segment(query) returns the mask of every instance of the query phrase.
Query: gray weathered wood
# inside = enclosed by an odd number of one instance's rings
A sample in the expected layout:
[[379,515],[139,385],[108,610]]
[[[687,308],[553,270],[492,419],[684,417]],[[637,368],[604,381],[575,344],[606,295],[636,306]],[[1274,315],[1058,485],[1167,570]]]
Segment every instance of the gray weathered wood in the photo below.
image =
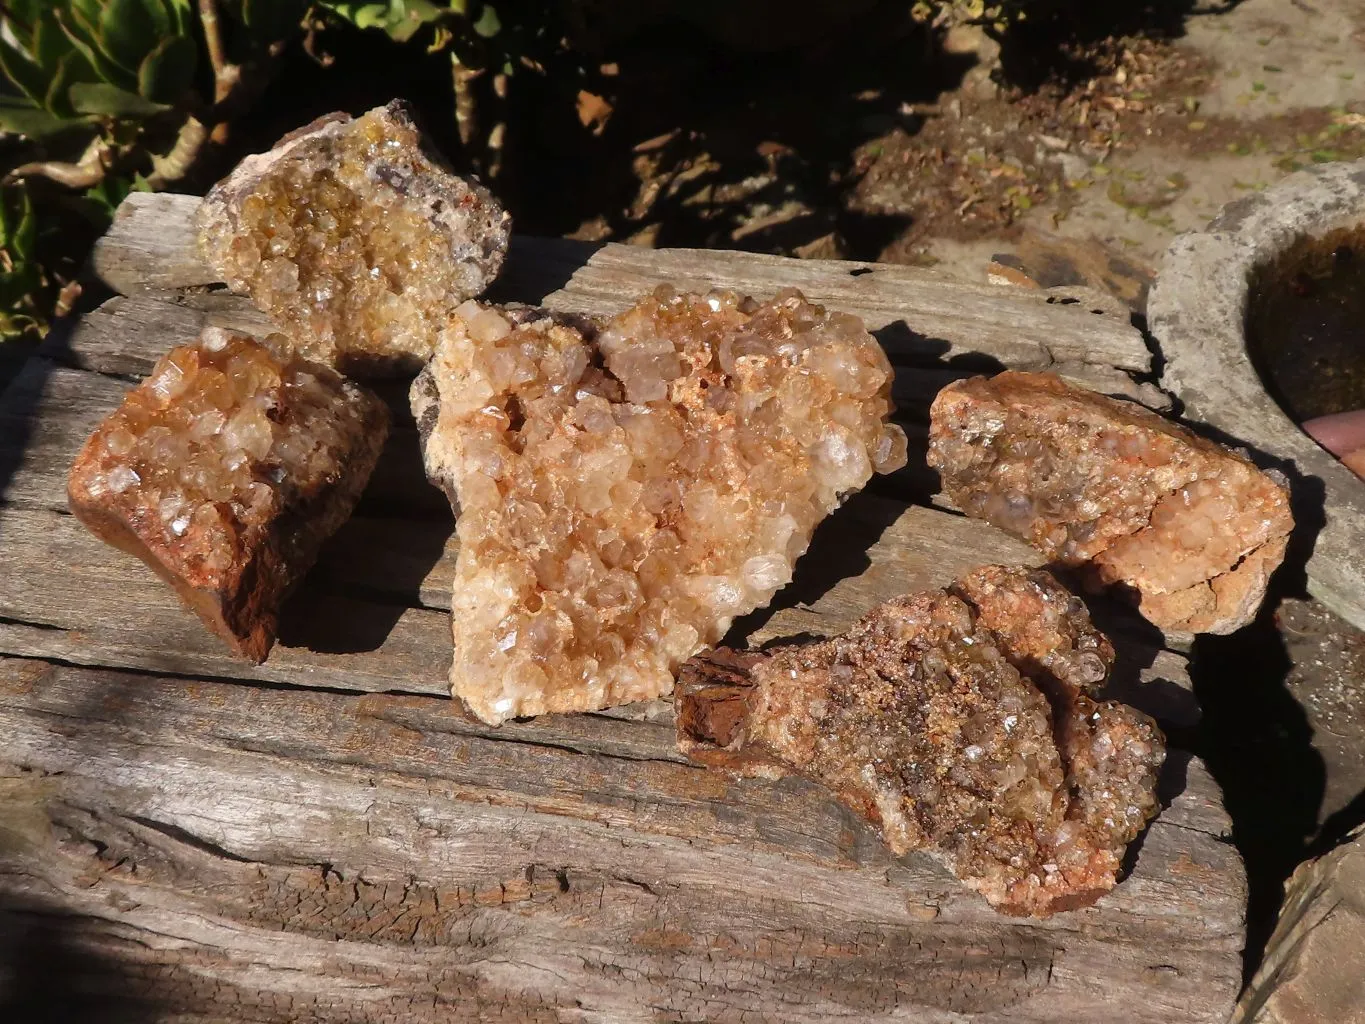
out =
[[[122,400],[128,381],[35,359],[0,401],[0,465],[8,466],[0,530],[0,616],[45,629],[16,634],[2,650],[90,664],[242,677],[307,685],[338,675],[345,678],[322,684],[342,688],[442,692],[449,653],[448,626],[428,609],[447,610],[457,548],[446,499],[424,477],[412,429],[396,428],[358,514],[324,550],[312,585],[286,609],[282,644],[264,666],[239,666],[139,561],[105,548],[66,514],[65,471],[91,429]],[[826,635],[841,631],[874,604],[910,590],[941,585],[985,561],[1038,563],[1038,553],[986,524],[941,511],[865,495],[857,497],[823,529],[774,615],[754,617],[753,643],[803,633]],[[1153,681],[1138,704],[1169,721],[1186,724],[1193,714],[1183,660],[1167,655],[1156,670],[1159,640],[1135,636],[1123,638],[1129,679]],[[151,327],[128,346],[132,352],[147,344]],[[138,323],[166,325],[167,319],[139,314]],[[120,365],[126,370],[146,369],[130,357]]]
[[[1139,332],[1107,310],[1092,314],[1085,303],[1065,304],[1047,293],[968,283],[918,268],[827,260],[801,260],[733,251],[709,251],[699,260],[697,250],[644,248],[618,244],[604,245],[518,236],[513,243],[498,291],[518,300],[595,315],[619,311],[663,281],[697,290],[723,286],[765,298],[786,287],[799,287],[810,299],[861,316],[893,356],[935,360],[967,355],[1017,368],[1078,364],[1144,373],[1151,370],[1151,356]],[[97,245],[92,262],[94,271],[117,292],[127,294],[211,285],[218,277],[198,259],[189,225],[198,201],[195,197],[134,194],[123,204],[108,234]]]
[[[424,480],[400,381],[382,391],[397,414],[394,434],[356,515],[333,539],[282,617],[281,641],[261,667],[234,661],[146,567],[92,539],[65,510],[64,473],[86,435],[164,351],[210,322],[262,334],[271,324],[242,300],[212,289],[186,229],[194,199],[138,196],[126,204],[95,258],[98,271],[124,294],[54,335],[0,398],[0,653],[0,699],[0,930],[24,926],[96,954],[164,1019],[203,1021],[854,1021],[1223,1021],[1239,979],[1245,882],[1216,786],[1196,759],[1174,751],[1163,786],[1170,804],[1135,846],[1131,875],[1094,907],[1042,921],[1004,920],[923,857],[893,858],[866,826],[814,787],[798,781],[731,783],[679,757],[668,702],[486,727],[445,696],[455,539],[446,499]],[[1122,319],[900,268],[518,239],[501,286],[502,297],[603,314],[620,308],[661,279],[768,294],[794,283],[817,300],[864,315],[898,363],[897,395],[919,467],[852,499],[823,526],[774,608],[737,622],[731,644],[837,632],[882,599],[946,581],[983,561],[1038,562],[1037,553],[984,524],[929,505],[933,478],[922,466],[926,406],[943,382],[983,365],[1048,366],[1089,385],[1159,404],[1160,395],[1130,377],[1150,366],[1142,340]],[[1113,692],[1174,725],[1195,717],[1186,661],[1129,615],[1097,606],[1121,653]]]
[[1179,794],[1144,838],[1131,877],[1094,907],[1042,921],[1002,920],[924,857],[893,858],[866,828],[818,789],[798,781],[733,783],[677,760],[667,722],[621,722],[598,716],[554,716],[496,731],[469,721],[451,701],[377,695],[348,697],[0,661],[0,719],[10,777],[0,780],[5,846],[0,886],[10,897],[63,908],[75,938],[102,949],[168,1008],[191,1019],[298,1020],[840,1020],[1109,1021],[1119,1005],[1125,1021],[1222,1021],[1236,983],[1242,899],[1215,787],[1197,762],[1177,767]]

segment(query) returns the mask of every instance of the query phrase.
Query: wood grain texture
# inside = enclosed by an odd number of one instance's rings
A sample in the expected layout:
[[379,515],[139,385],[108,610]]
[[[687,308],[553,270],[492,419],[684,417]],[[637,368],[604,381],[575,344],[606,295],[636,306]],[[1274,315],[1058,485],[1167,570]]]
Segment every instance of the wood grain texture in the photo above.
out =
[[228,992],[242,1020],[853,1021],[1109,1021],[1117,1004],[1128,1021],[1222,1021],[1236,984],[1242,898],[1216,790],[1198,763],[1173,764],[1170,805],[1142,841],[1131,877],[1094,907],[1040,922],[1001,919],[924,857],[893,858],[871,832],[818,789],[800,782],[734,783],[678,760],[667,719],[631,723],[598,716],[555,716],[494,730],[468,719],[453,702],[420,697],[333,695],[0,661],[0,719],[9,777],[0,781],[5,832],[0,887],[14,900],[64,907],[82,940],[100,947],[171,1010],[195,1020],[214,1018]]
[[[1094,907],[1039,922],[1001,918],[926,858],[893,858],[872,831],[817,788],[799,781],[732,783],[678,755],[669,701],[486,727],[445,696],[455,542],[446,499],[425,481],[401,381],[382,392],[400,416],[361,506],[283,611],[281,641],[261,667],[234,661],[142,563],[98,543],[65,510],[64,474],[84,437],[164,351],[211,323],[263,334],[272,326],[241,299],[216,290],[190,246],[191,197],[137,196],[123,207],[94,262],[121,295],[53,334],[0,398],[0,756],[0,928],[84,951],[111,973],[68,971],[61,984],[119,990],[157,1019],[203,1022],[666,1021],[907,1021],[911,1022],[1224,1021],[1239,987],[1245,882],[1216,786],[1198,761],[1174,751],[1162,786],[1168,806],[1134,848],[1130,876]],[[945,381],[992,365],[1049,366],[1091,386],[1160,404],[1160,395],[1131,377],[1150,368],[1143,340],[1121,319],[1019,292],[965,285],[911,269],[517,239],[500,289],[507,298],[602,314],[622,307],[661,278],[768,294],[787,284],[867,318],[897,364],[896,392],[912,441],[912,468],[852,499],[823,526],[773,607],[736,622],[729,644],[838,632],[882,599],[940,584],[985,561],[1038,563],[1038,553],[984,524],[929,505],[935,479],[922,465],[926,406]],[[1174,726],[1197,718],[1185,661],[1128,612],[1094,606],[1121,653],[1112,691]]]
[[[727,287],[765,298],[786,287],[798,287],[813,301],[861,316],[893,357],[919,361],[961,358],[982,367],[1044,368],[1058,363],[1149,373],[1152,358],[1140,334],[1111,308],[1074,300],[1074,296],[967,283],[919,268],[829,260],[797,260],[745,252],[660,249],[516,236],[496,292],[505,297],[593,315],[616,313],[665,280],[688,290]],[[122,295],[216,284],[217,275],[200,261],[189,224],[199,201],[194,197],[134,193],[121,207],[113,225],[95,249],[91,265],[98,276]]]
[[[0,617],[45,629],[19,632],[2,651],[92,664],[370,690],[444,693],[449,656],[449,593],[458,549],[446,498],[425,480],[412,431],[397,427],[355,517],[326,545],[305,589],[284,608],[279,649],[264,666],[250,667],[235,662],[138,560],[102,545],[66,513],[65,473],[88,432],[123,398],[128,380],[34,360],[0,401],[0,466],[8,466],[0,529]],[[730,641],[760,643],[800,634],[827,635],[841,631],[876,603],[905,592],[942,585],[978,564],[991,561],[1039,563],[1039,553],[983,522],[866,493],[855,497],[819,531],[791,586],[780,594],[773,608],[743,619]],[[1183,658],[1162,650],[1159,636],[1118,634],[1125,656],[1118,678],[1127,697],[1169,723],[1188,724],[1196,717]],[[1130,692],[1137,683],[1152,683],[1141,694]]]

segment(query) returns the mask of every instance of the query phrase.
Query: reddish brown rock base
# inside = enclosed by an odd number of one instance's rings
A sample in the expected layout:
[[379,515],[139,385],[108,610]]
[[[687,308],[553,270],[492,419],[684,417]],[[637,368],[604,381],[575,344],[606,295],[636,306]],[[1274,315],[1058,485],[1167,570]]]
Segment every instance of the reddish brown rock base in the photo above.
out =
[[274,641],[279,607],[285,595],[313,563],[322,544],[349,515],[374,466],[387,433],[388,412],[375,396],[330,370],[254,340],[209,327],[198,340],[171,350],[87,440],[70,471],[67,490],[74,515],[103,540],[139,557],[175,587],[182,599],[243,658],[262,662]]
[[1154,722],[1128,706],[1092,698],[1112,664],[1113,648],[1091,624],[1082,604],[1045,572],[987,565],[945,590],[909,595],[877,607],[840,638],[757,653],[720,650],[684,665],[676,701],[680,748],[694,760],[739,776],[804,775],[830,788],[842,802],[879,827],[886,842],[897,853],[926,850],[1005,914],[1041,916],[1090,904],[1115,885],[1125,849],[1157,811],[1156,784],[1165,742]]
[[1096,588],[1112,587],[1135,599],[1142,614],[1156,626],[1173,631],[1229,633],[1252,621],[1264,596],[1269,577],[1282,561],[1293,522],[1286,488],[1243,458],[1138,405],[1089,392],[1045,373],[1005,372],[991,378],[971,378],[946,386],[933,402],[928,462],[940,472],[945,493],[968,515],[981,518],[1029,542],[1062,565],[1083,567]]

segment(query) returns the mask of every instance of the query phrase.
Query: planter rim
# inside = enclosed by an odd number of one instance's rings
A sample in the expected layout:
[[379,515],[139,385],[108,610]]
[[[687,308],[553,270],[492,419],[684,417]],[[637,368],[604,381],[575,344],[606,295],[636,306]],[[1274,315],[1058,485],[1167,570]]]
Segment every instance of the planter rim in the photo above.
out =
[[1204,230],[1178,235],[1164,255],[1147,303],[1148,326],[1165,360],[1161,383],[1183,403],[1185,418],[1208,429],[1228,444],[1247,446],[1259,464],[1282,469],[1293,484],[1296,533],[1318,529],[1305,567],[1308,591],[1356,627],[1365,629],[1365,483],[1310,437],[1284,413],[1263,384],[1246,348],[1245,321],[1252,273],[1302,237],[1317,237],[1339,228],[1365,224],[1365,162],[1324,165],[1292,174],[1268,189],[1226,205]]

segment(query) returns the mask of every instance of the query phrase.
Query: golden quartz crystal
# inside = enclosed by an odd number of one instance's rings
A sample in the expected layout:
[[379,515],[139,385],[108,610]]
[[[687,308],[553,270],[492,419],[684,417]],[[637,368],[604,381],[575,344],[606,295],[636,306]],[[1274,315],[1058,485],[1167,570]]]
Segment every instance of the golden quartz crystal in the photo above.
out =
[[268,152],[248,157],[206,196],[198,216],[199,243],[207,260],[233,290],[250,296],[309,358],[357,376],[400,374],[417,370],[430,355],[437,335],[456,305],[485,291],[500,269],[509,239],[509,219],[484,187],[452,174],[424,143],[404,104],[396,101],[355,119],[336,113],[286,136]]
[[985,520],[1029,542],[1062,565],[1079,567],[1096,587],[1115,587],[1135,600],[1141,613],[1157,626],[1174,631],[1228,633],[1250,622],[1262,602],[1270,575],[1282,561],[1293,522],[1286,487],[1242,457],[1134,403],[1095,394],[1044,373],[1004,372],[992,378],[976,377],[947,385],[932,406],[929,463],[940,471],[945,492],[965,513]]

